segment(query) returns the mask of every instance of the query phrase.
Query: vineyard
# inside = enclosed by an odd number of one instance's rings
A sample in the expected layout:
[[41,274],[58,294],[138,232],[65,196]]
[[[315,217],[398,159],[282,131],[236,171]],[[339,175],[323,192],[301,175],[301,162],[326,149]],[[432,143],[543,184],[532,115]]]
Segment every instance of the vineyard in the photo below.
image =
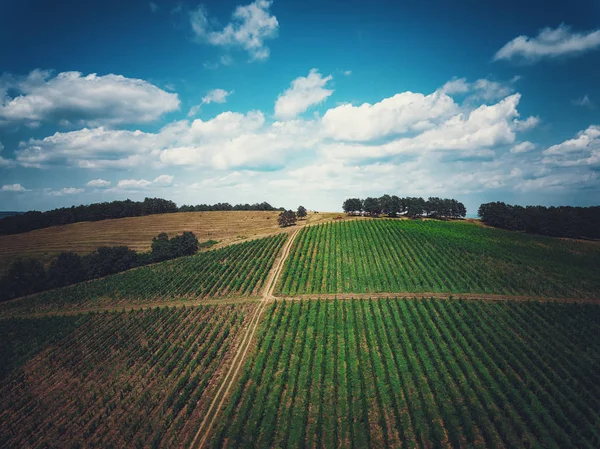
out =
[[[11,335],[10,343],[2,343],[1,363],[11,363],[12,372],[0,381],[0,447],[88,447],[175,447],[185,445],[196,430],[220,376],[237,344],[238,329],[246,325],[254,305],[237,304],[186,308],[156,308],[136,311],[34,319],[11,319],[0,321],[3,337]],[[43,340],[47,346],[35,355],[35,350]],[[29,342],[32,337],[39,340],[38,344]]]
[[302,229],[295,241],[278,285],[278,290],[282,295],[342,293],[409,292],[469,293],[535,296],[540,297],[596,298],[600,296],[600,248],[597,244],[548,238],[486,228],[468,223],[378,219],[323,224]]
[[274,236],[232,245],[219,249],[179,258],[109,276],[105,278],[75,285],[0,304],[0,316],[12,316],[21,314],[40,313],[59,310],[79,310],[93,307],[124,306],[148,303],[211,297],[258,295],[280,249],[287,238],[287,234],[279,234]]
[[380,299],[374,300],[276,301],[268,310],[257,339],[256,349],[247,361],[237,387],[231,396],[210,442],[212,447],[394,447],[507,447],[596,448],[600,445],[600,346],[597,336],[600,331],[600,308],[594,305],[522,302],[489,303],[477,301],[421,299],[417,300]]

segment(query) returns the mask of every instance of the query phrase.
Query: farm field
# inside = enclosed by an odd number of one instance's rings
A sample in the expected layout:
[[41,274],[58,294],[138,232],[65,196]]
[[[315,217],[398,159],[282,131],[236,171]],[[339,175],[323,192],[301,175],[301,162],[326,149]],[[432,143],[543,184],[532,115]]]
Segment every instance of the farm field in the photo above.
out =
[[[152,238],[164,231],[171,237],[186,231],[192,231],[200,242],[210,240],[219,240],[219,246],[223,246],[246,239],[266,236],[282,232],[277,223],[278,212],[246,211],[220,211],[218,212],[191,212],[163,214],[107,220],[95,222],[83,222],[41,229],[25,233],[6,236],[0,236],[0,274],[4,271],[9,263],[17,257],[36,257],[47,263],[57,254],[64,251],[71,251],[81,254],[91,253],[101,246],[113,246],[124,245],[136,251],[150,251]],[[299,221],[298,226],[326,221],[339,214],[322,213],[309,215],[306,220]]]
[[600,446],[600,346],[597,336],[600,331],[600,309],[595,305],[553,303],[511,302],[495,303],[476,301],[425,299],[412,300],[381,299],[377,300],[331,300],[277,301],[269,307],[257,337],[255,350],[248,359],[236,388],[227,403],[209,442],[210,447],[356,447],[507,447],[594,448]]
[[167,303],[172,301],[191,300],[201,298],[241,296],[257,296],[260,291],[287,236],[285,232],[274,236],[234,244],[229,246],[134,269],[102,278],[6,302],[0,304],[0,317],[35,314],[64,310],[83,310],[104,307],[125,307],[138,304]]
[[[0,320],[1,337],[10,336],[10,342],[2,341],[1,364],[13,368],[0,379],[0,447],[182,447],[194,433],[216,387],[238,343],[239,330],[245,326],[256,304],[238,304],[175,308],[165,307],[134,311],[80,315],[72,317],[54,317]],[[29,341],[37,335],[36,342]]]
[[600,245],[594,242],[585,242],[536,236],[488,228],[465,222],[445,222],[430,220],[405,220],[378,219],[328,223],[302,229],[295,241],[276,290],[285,297],[304,294],[361,293],[394,292],[519,295],[537,297],[600,298]]

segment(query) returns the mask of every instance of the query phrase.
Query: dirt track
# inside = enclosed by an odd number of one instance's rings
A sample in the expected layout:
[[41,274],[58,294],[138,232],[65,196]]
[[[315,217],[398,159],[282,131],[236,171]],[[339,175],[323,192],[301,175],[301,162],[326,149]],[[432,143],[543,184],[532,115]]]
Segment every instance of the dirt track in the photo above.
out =
[[272,294],[283,265],[289,254],[291,246],[300,229],[296,229],[290,236],[284,247],[281,255],[275,262],[267,280],[260,304],[256,310],[248,328],[247,329],[238,350],[222,383],[214,397],[204,418],[191,444],[191,448],[204,446],[207,438],[216,421],[220,411],[233,386],[239,372],[245,361],[261,317],[267,305],[273,297]]

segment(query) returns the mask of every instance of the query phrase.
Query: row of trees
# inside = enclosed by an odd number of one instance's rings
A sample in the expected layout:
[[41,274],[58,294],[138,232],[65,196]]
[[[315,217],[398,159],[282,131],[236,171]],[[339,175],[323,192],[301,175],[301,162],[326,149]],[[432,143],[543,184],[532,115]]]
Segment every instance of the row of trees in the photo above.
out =
[[483,203],[478,210],[478,214],[482,221],[488,225],[500,228],[557,237],[584,238],[600,238],[600,206],[584,207],[561,206],[555,207],[510,205],[502,202]]
[[357,213],[365,213],[371,216],[376,216],[385,214],[391,217],[395,217],[402,215],[413,217],[425,216],[435,218],[458,218],[466,216],[466,209],[464,204],[454,199],[444,199],[436,197],[429,197],[427,201],[419,197],[401,197],[386,194],[379,198],[368,197],[364,199],[356,198],[350,198],[344,201],[343,206],[343,211],[350,214]]
[[191,232],[184,232],[183,235],[169,239],[166,233],[162,233],[153,239],[151,252],[139,253],[125,246],[101,247],[91,253],[82,256],[72,252],[62,252],[53,260],[47,271],[41,261],[37,259],[18,259],[12,263],[5,275],[0,280],[0,301],[7,300],[18,297],[102,277],[154,262],[160,261],[193,254],[198,250],[199,244],[195,235]]
[[245,204],[238,204],[233,206],[229,203],[218,203],[213,205],[205,204],[195,205],[197,206],[189,205],[184,205],[179,208],[179,212],[193,212],[216,211],[271,211],[284,210],[284,208],[276,208],[272,206],[267,202],[261,202],[263,203]]
[[172,201],[159,198],[146,198],[141,202],[128,200],[97,203],[56,209],[45,212],[31,211],[22,214],[6,217],[0,220],[0,235],[14,234],[47,227],[84,221],[98,221],[108,219],[141,216],[155,214],[178,212],[177,205]]
[[176,204],[172,201],[159,198],[146,198],[141,202],[128,200],[97,203],[56,209],[45,212],[31,211],[21,214],[9,216],[0,219],[0,235],[16,234],[47,227],[85,221],[98,221],[108,219],[142,216],[148,215],[179,212],[244,210],[249,211],[268,211],[285,210],[281,208],[277,209],[266,202],[251,204],[240,204],[233,206],[228,203],[218,203],[213,205],[203,204],[194,206],[190,205],[184,205],[178,208]]

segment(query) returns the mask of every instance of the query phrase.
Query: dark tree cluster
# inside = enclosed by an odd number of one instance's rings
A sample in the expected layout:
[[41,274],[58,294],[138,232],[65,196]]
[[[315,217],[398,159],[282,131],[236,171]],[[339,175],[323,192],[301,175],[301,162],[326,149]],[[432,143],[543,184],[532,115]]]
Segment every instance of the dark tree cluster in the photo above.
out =
[[270,211],[285,210],[282,208],[276,208],[265,202],[260,203],[248,204],[238,204],[233,206],[229,203],[219,203],[212,205],[206,204],[194,205],[184,205],[179,208],[179,212],[193,212],[216,211]]
[[600,206],[584,207],[561,206],[557,207],[509,205],[502,202],[483,203],[478,210],[478,214],[482,221],[491,226],[509,230],[521,231],[556,237],[585,238],[600,239]]
[[46,271],[42,262],[36,259],[18,259],[12,263],[5,275],[0,280],[0,301],[6,300],[102,277],[154,262],[160,261],[193,254],[198,250],[199,244],[195,234],[186,231],[181,235],[169,239],[166,233],[162,233],[153,239],[151,253],[139,253],[124,246],[102,247],[91,253],[82,256],[72,252],[62,252],[54,259]]
[[298,207],[297,214],[298,219],[301,219],[307,216],[307,211],[305,207],[301,205]]
[[10,216],[0,219],[0,235],[16,234],[47,227],[85,221],[97,221],[109,219],[178,212],[177,205],[172,201],[159,198],[145,198],[143,202],[137,202],[129,200],[98,203],[56,209],[45,212],[35,211],[30,211],[22,214]]
[[186,231],[180,236],[176,236],[170,239],[166,233],[160,233],[157,237],[153,238],[151,254],[154,262],[195,254],[198,251],[199,245],[197,238],[192,232]]
[[460,218],[466,216],[466,209],[464,204],[454,199],[444,199],[436,197],[431,197],[426,200],[419,197],[401,197],[386,194],[378,198],[368,197],[364,199],[356,198],[350,198],[344,201],[343,206],[344,213],[353,214],[364,214],[372,216],[378,216],[382,214],[392,217],[404,216],[413,217],[420,217],[424,216],[434,218]]
[[289,210],[287,211],[283,211],[279,214],[278,219],[278,223],[280,227],[285,227],[292,226],[296,224],[297,218],[296,212],[292,211],[293,210]]

